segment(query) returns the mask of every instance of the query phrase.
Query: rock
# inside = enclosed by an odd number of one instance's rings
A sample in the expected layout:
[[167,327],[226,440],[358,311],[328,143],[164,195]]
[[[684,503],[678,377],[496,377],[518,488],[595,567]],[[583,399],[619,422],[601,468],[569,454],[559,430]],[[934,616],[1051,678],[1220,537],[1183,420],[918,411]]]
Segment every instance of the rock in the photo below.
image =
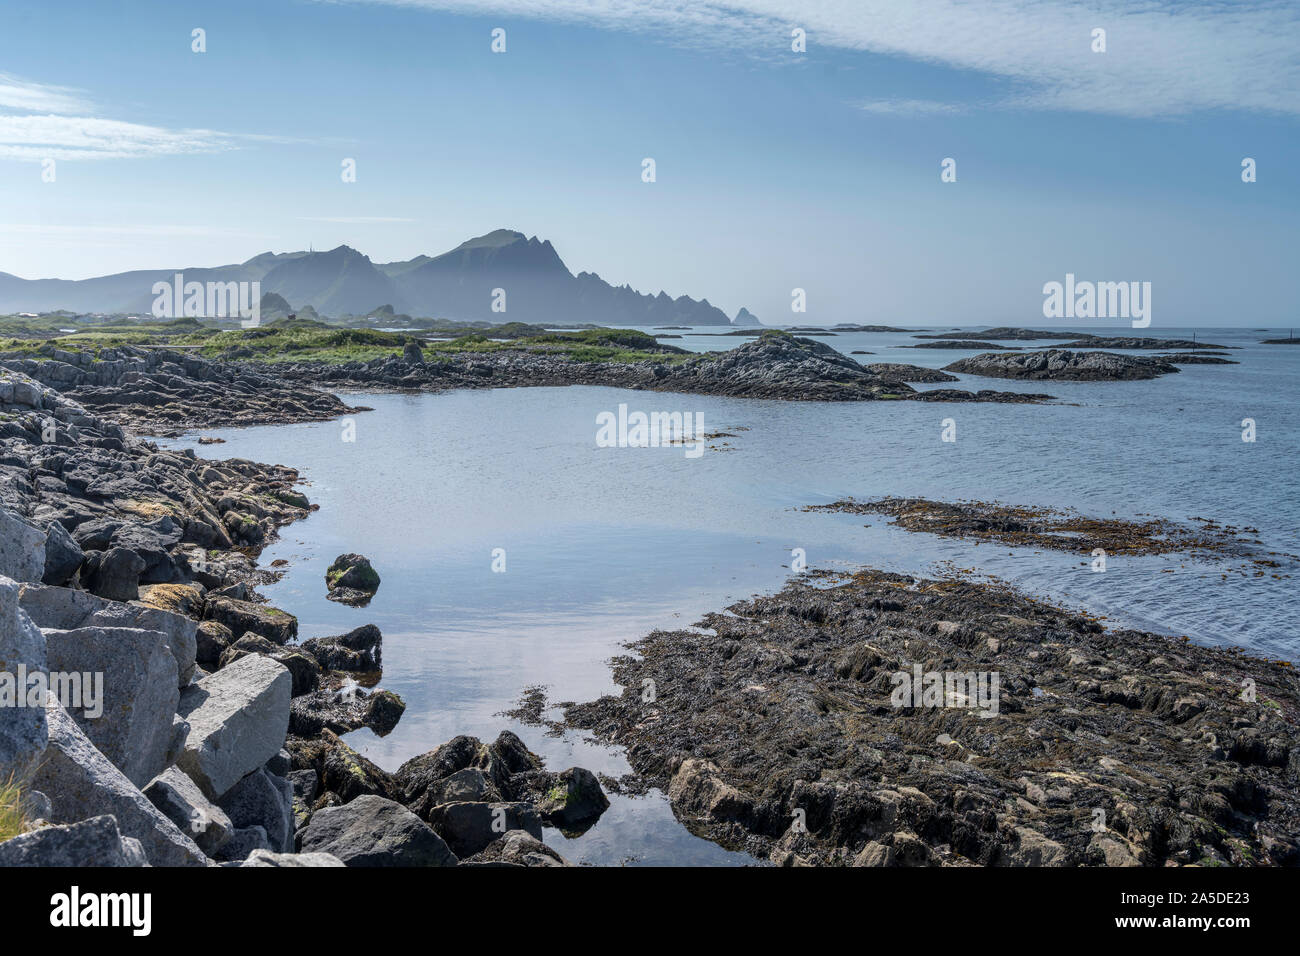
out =
[[43,760],[31,777],[31,785],[47,795],[51,802],[51,823],[72,823],[102,814],[112,814],[122,834],[138,840],[153,866],[177,866],[206,865],[206,858],[197,845],[170,820],[159,811],[130,780],[97,750],[73,720],[60,707],[52,706],[46,710],[49,726],[49,742]]
[[540,840],[542,835],[541,821],[536,809],[529,803],[517,802],[480,803],[463,802],[433,806],[428,813],[428,822],[458,857],[466,857],[478,853],[508,830],[524,830]]
[[222,654],[235,640],[229,628],[215,621],[207,620],[199,623],[196,632],[196,663],[211,670],[217,669]]
[[109,600],[126,602],[138,599],[140,576],[146,567],[145,561],[134,552],[122,547],[115,547],[105,552],[87,552],[83,577],[86,587],[94,594]]
[[[575,767],[558,773],[539,771],[534,772],[535,779],[529,781],[529,788],[542,819],[551,825],[566,831],[584,830],[589,828],[610,805],[595,774],[582,768]],[[520,785],[515,783],[516,793]]]
[[380,584],[380,578],[365,556],[350,553],[338,556],[326,571],[326,579],[329,599],[356,606],[364,606],[375,594]]
[[469,864],[495,863],[529,867],[569,867],[574,865],[555,850],[524,830],[511,830],[495,840],[481,851],[463,862]]
[[324,669],[351,672],[374,672],[382,669],[382,634],[374,624],[366,624],[342,635],[310,639],[303,642],[302,647],[316,659]]
[[297,647],[282,647],[252,632],[248,632],[226,649],[220,656],[218,667],[223,668],[249,654],[261,654],[279,662],[289,670],[292,677],[292,696],[297,697],[315,690],[319,684],[321,668],[314,658],[307,652]]
[[403,361],[413,364],[419,364],[423,362],[424,358],[422,350],[418,342],[412,341],[408,341],[404,347],[403,352]]
[[206,855],[213,857],[233,834],[235,827],[226,812],[211,802],[188,776],[177,768],[171,766],[150,783],[143,792],[153,805],[192,839]]
[[140,603],[194,619],[201,617],[205,601],[202,591],[194,585],[177,583],[160,583],[140,587]]
[[268,848],[276,852],[292,851],[294,830],[292,811],[293,796],[291,786],[286,779],[274,777],[263,768],[253,772],[241,780],[222,797],[219,804],[236,828],[259,826],[265,831]]
[[182,696],[178,710],[190,725],[190,732],[178,764],[199,786],[210,800],[218,800],[245,776],[263,765],[283,747],[288,724],[292,677],[284,666],[261,655],[250,655],[196,682]]
[[47,529],[45,545],[45,562],[41,582],[50,585],[63,586],[67,584],[80,568],[84,559],[84,553],[60,522],[55,521],[50,523]]
[[140,604],[111,601],[80,590],[27,583],[21,588],[19,598],[22,608],[41,629],[71,630],[92,626],[134,628],[161,632],[166,635],[169,648],[176,661],[178,684],[182,689],[189,684],[194,671],[196,647],[196,623],[182,615]]
[[267,867],[290,868],[323,867],[344,867],[345,865],[341,860],[329,853],[276,853],[263,849],[256,849],[239,865],[243,867]]
[[[40,758],[45,749],[48,734],[45,708],[37,701],[28,700],[30,687],[19,686],[19,677],[24,671],[29,675],[46,672],[46,642],[42,633],[20,606],[20,585],[6,577],[0,577],[0,701],[6,705],[0,707],[0,768],[6,777],[11,773],[20,778],[26,775]],[[20,698],[37,706],[16,706]],[[9,680],[8,689],[9,699],[5,702],[6,684]]]
[[291,738],[288,747],[293,756],[293,767],[298,770],[310,769],[318,774],[322,792],[333,792],[345,804],[362,795],[377,795],[394,800],[400,793],[400,789],[389,774],[359,754],[329,730],[310,740]]
[[384,737],[395,728],[404,712],[406,705],[400,696],[388,690],[379,690],[370,695],[365,704],[363,720],[378,736]]
[[285,645],[297,636],[298,623],[296,617],[276,608],[217,595],[209,598],[205,608],[205,618],[223,624],[234,634],[242,635],[250,631],[267,639],[276,645]]
[[872,841],[868,843],[857,855],[854,859],[854,866],[873,867],[889,867],[895,865],[895,852],[893,847]]
[[670,783],[669,798],[675,810],[688,816],[717,821],[731,821],[744,822],[752,817],[753,805],[750,799],[722,779],[719,768],[711,762],[695,758],[689,758],[683,762]]
[[1066,852],[1062,845],[1051,840],[1031,828],[1017,826],[1014,831],[1014,840],[1005,846],[1001,865],[1041,867],[1061,866],[1065,864]]
[[429,793],[429,806],[460,802],[500,802],[503,797],[482,769],[471,767],[458,771],[443,779],[432,784]]
[[75,685],[62,691],[50,688],[92,743],[138,787],[143,787],[174,760],[179,747],[173,724],[179,700],[175,662],[165,634],[150,630],[93,626],[69,630],[45,630],[47,660],[50,670],[66,676]]
[[1075,352],[1063,349],[1050,349],[1041,351],[1008,353],[1002,352],[985,353],[962,359],[945,367],[946,371],[991,377],[1046,381],[1113,381],[1150,379],[1180,371],[1176,366],[1152,357],[1123,355],[1100,351]]
[[270,849],[266,832],[261,826],[252,826],[247,828],[236,829],[228,840],[218,852],[216,859],[229,863],[238,863],[244,861],[252,854],[260,850],[265,851]]
[[0,867],[126,867],[147,865],[142,855],[126,843],[119,831],[117,821],[110,815],[101,815],[82,821],[66,825],[42,827],[0,843]]
[[415,815],[399,804],[380,796],[360,796],[346,805],[318,810],[300,834],[300,849],[304,852],[329,852],[350,867],[371,866],[454,866],[458,859],[440,837]]
[[10,511],[0,508],[0,575],[21,582],[39,582],[43,576],[46,557],[44,548],[46,536]]

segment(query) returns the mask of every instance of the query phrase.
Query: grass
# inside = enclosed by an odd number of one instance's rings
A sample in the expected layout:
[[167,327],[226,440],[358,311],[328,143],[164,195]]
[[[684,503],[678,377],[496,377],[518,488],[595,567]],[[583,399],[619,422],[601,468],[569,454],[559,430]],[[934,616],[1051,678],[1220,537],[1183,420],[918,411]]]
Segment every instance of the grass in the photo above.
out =
[[26,831],[27,821],[23,804],[21,788],[12,775],[6,782],[0,783],[0,842],[6,841]]
[[577,362],[618,362],[656,361],[677,364],[692,359],[692,353],[657,341],[653,336],[633,329],[598,328],[556,332],[519,322],[481,328],[452,330],[463,334],[426,340],[404,332],[386,332],[370,328],[340,328],[302,319],[291,322],[277,319],[252,329],[220,330],[188,319],[156,324],[101,324],[85,327],[73,334],[57,335],[44,328],[44,337],[16,334],[13,325],[0,320],[0,336],[11,333],[9,338],[0,338],[0,351],[36,359],[48,358],[51,349],[88,351],[97,357],[102,349],[124,346],[162,346],[190,349],[209,359],[229,358],[270,364],[309,361],[333,364],[370,361],[401,355],[408,343],[420,344],[425,361],[450,360],[459,355],[518,351],[553,355]]

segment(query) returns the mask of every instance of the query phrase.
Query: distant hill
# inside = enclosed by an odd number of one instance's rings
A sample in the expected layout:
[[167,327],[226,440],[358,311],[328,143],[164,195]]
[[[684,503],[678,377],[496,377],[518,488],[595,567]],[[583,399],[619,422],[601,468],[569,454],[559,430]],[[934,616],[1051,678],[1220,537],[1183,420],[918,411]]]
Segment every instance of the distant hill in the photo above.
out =
[[[137,271],[77,281],[51,279],[27,280],[0,272],[0,313],[22,311],[45,312],[63,309],[81,312],[148,314],[153,302],[152,284],[171,281],[181,271],[186,282],[260,281],[264,304],[277,313],[310,308],[322,316],[365,316],[383,308],[406,315],[499,323],[513,321],[555,325],[655,326],[660,325],[732,325],[727,315],[704,299],[643,294],[627,286],[614,287],[592,272],[571,273],[550,242],[502,228],[470,240],[438,256],[421,255],[407,261],[378,263],[347,245],[323,252],[263,253],[243,263],[218,267]],[[762,324],[742,307],[734,324],[750,327]],[[504,302],[505,312],[492,307]]]

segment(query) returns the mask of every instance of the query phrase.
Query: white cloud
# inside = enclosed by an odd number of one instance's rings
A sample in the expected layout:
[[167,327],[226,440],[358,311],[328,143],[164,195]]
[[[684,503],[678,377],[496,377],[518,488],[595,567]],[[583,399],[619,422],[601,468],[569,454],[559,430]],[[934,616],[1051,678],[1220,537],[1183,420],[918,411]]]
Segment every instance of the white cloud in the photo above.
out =
[[81,91],[70,88],[36,83],[18,78],[9,74],[0,73],[0,107],[37,112],[71,113],[78,112],[84,113],[93,112],[91,105],[81,97]]
[[171,130],[153,126],[91,117],[47,115],[39,116],[0,115],[0,159],[39,160],[50,158],[58,160],[118,158],[129,158],[210,152],[234,148],[234,136],[207,130]]
[[346,224],[406,223],[416,222],[412,218],[395,217],[361,216],[353,217],[297,217],[304,221]]
[[[1218,109],[1300,113],[1300,5],[1291,0],[1144,0],[1094,0],[1086,6],[1066,0],[805,0],[793,11],[786,0],[422,0],[356,0],[445,11],[531,19],[543,18],[607,28],[667,35],[679,42],[789,58],[791,28],[805,28],[810,52],[818,46],[895,56],[982,74],[1009,82],[1013,89],[1004,105],[1149,117]],[[1106,29],[1108,52],[1091,51],[1091,30]]]
[[857,108],[870,113],[882,115],[915,116],[938,115],[949,115],[962,112],[964,108],[959,105],[931,100],[909,99],[899,99],[895,100],[876,100],[856,104]]

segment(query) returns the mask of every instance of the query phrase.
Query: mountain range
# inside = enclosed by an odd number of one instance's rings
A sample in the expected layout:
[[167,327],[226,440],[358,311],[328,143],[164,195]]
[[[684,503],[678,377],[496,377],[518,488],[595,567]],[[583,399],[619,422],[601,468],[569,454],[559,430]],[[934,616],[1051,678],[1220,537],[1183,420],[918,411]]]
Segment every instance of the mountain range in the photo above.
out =
[[551,243],[516,231],[500,229],[467,241],[440,256],[421,255],[406,261],[378,263],[347,245],[321,252],[262,253],[242,263],[209,268],[143,270],[81,280],[23,279],[0,271],[0,313],[67,311],[82,313],[120,313],[149,315],[154,299],[154,282],[172,283],[175,273],[183,273],[185,282],[260,282],[261,294],[276,293],[297,310],[309,305],[319,314],[329,316],[365,316],[388,305],[390,311],[421,317],[575,325],[590,324],[611,326],[720,325],[759,326],[758,320],[742,307],[734,320],[707,300],[640,293],[627,285],[613,286],[592,272],[571,273]]

